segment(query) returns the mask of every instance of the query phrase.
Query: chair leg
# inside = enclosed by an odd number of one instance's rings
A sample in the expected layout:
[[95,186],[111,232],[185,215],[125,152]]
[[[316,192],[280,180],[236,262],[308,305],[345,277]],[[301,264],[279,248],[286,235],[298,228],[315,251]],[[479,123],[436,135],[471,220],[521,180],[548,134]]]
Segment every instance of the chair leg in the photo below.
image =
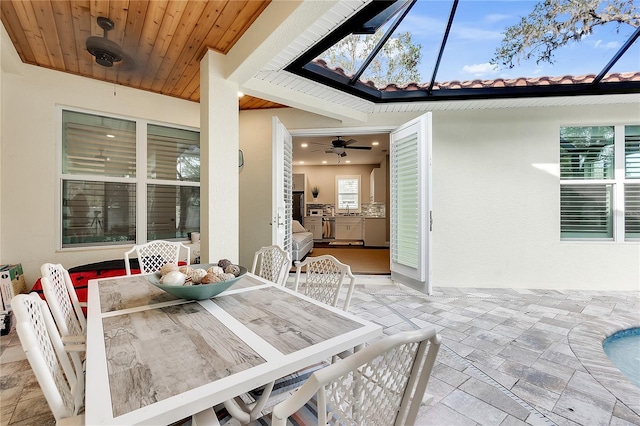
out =
[[248,423],[262,417],[261,411],[267,403],[275,382],[271,382],[265,386],[262,394],[253,404],[245,404],[239,397],[234,399],[225,401],[224,405],[230,415],[242,424]]

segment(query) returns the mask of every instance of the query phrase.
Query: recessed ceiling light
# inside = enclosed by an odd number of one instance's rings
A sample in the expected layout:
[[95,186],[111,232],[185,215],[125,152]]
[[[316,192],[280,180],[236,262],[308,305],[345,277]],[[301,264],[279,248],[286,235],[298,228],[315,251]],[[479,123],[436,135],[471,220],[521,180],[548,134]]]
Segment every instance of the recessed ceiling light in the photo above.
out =
[[308,146],[308,144],[306,143],[301,143],[300,147],[301,146],[303,148],[309,147]]
[[304,161],[299,161],[299,164],[304,164]]
[[346,160],[346,163],[351,163],[351,161],[350,160]]
[[324,160],[323,159],[322,164],[327,164],[327,162],[328,161]]
[[115,138],[115,135],[111,134],[106,134],[106,137],[111,138]]
[[373,144],[371,145],[375,146],[379,145],[379,142],[375,141],[371,143]]

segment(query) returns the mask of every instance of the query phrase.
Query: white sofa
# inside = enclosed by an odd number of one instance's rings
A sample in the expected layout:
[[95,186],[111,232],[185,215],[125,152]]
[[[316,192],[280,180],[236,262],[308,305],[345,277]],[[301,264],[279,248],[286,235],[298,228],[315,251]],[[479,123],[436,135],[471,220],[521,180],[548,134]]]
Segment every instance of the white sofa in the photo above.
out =
[[313,234],[305,229],[298,221],[294,220],[292,224],[292,260],[295,261],[302,260],[308,253],[312,252],[313,248]]

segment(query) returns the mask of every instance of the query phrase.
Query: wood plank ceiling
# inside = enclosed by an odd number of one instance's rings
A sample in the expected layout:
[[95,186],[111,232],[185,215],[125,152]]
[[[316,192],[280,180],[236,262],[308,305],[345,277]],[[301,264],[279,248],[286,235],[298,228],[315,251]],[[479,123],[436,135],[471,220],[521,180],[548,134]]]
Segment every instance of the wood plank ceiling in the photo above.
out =
[[[25,63],[196,102],[200,100],[200,61],[208,49],[226,54],[268,5],[271,0],[227,1],[111,0],[40,0],[36,1],[14,0],[0,0],[0,7],[2,21],[21,59]],[[99,65],[86,48],[86,39],[91,36],[103,37],[104,32],[97,22],[97,17],[106,17],[113,21],[115,27],[107,33],[107,38],[121,47],[125,54],[133,58],[133,62],[126,57],[110,68]],[[240,109],[262,109],[282,106],[260,99],[245,96],[239,100]]]

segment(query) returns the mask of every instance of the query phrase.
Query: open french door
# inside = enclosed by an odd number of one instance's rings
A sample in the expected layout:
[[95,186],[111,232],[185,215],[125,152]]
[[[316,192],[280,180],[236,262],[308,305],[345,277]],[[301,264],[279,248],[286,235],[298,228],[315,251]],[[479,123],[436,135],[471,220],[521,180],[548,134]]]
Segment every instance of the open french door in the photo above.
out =
[[290,254],[292,250],[291,236],[292,232],[292,185],[292,138],[289,132],[286,128],[275,115],[272,119],[272,141],[273,151],[272,156],[273,160],[272,169],[272,244],[277,244]]
[[390,143],[390,259],[391,279],[428,294],[432,293],[432,275],[431,268],[432,248],[431,244],[432,230],[432,213],[431,180],[432,152],[431,113],[427,113],[401,126],[391,133]]

